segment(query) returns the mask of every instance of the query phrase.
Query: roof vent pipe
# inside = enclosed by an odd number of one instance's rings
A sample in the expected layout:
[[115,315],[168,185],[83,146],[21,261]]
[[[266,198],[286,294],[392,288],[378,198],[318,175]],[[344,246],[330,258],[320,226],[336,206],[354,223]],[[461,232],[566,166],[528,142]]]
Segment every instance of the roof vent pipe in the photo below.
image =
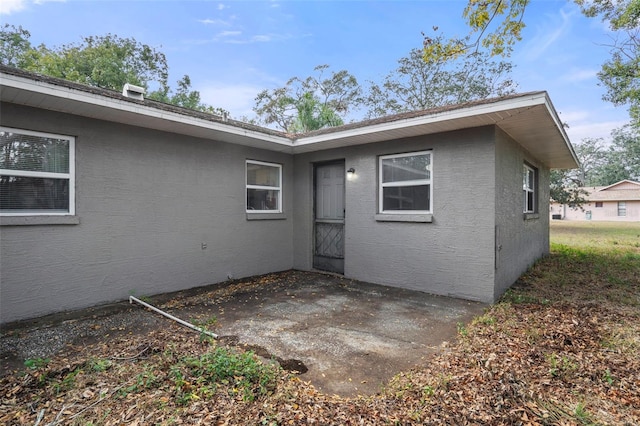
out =
[[140,100],[144,100],[145,89],[142,87],[127,83],[123,86],[122,95],[129,98]]

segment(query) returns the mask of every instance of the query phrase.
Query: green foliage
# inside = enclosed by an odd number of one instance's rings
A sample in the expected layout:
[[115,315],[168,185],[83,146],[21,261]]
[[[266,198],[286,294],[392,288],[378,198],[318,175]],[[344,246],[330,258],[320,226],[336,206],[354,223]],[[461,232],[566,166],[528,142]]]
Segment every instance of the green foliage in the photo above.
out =
[[560,356],[556,354],[551,354],[546,356],[549,367],[549,373],[552,377],[559,378],[563,379],[574,373],[578,368],[578,366],[572,359],[565,355]]
[[257,397],[265,395],[274,389],[276,379],[277,367],[264,364],[258,360],[253,352],[236,353],[227,348],[219,347],[198,357],[187,357],[170,369],[170,374],[174,381],[178,400],[184,404],[196,399],[211,397],[215,392],[218,384],[230,385],[231,392],[242,396],[244,401],[252,401]]
[[423,61],[423,51],[414,48],[407,56],[398,60],[398,67],[386,76],[382,84],[372,83],[364,102],[368,109],[368,117],[377,117],[402,112],[420,110],[488,98],[494,96],[502,96],[514,92],[517,85],[508,76],[513,68],[510,63],[503,61],[497,62],[490,59],[488,55],[479,52],[453,61],[437,60],[427,62]]
[[206,341],[211,342],[213,341],[213,337],[206,332],[210,331],[211,327],[215,327],[217,323],[217,318],[214,314],[208,318],[204,320],[200,320],[198,319],[192,320],[192,324],[197,327],[201,330],[199,337],[200,341],[202,342]]
[[174,91],[165,85],[159,89],[148,94],[147,98],[166,103],[194,110],[220,115],[229,115],[228,111],[222,108],[217,107],[213,107],[201,101],[201,96],[199,91],[192,90],[191,81],[189,75],[184,75],[182,79],[177,82],[177,87]]
[[468,329],[467,329],[465,324],[461,322],[458,322],[456,325],[458,334],[461,336],[466,337],[468,334]]
[[51,49],[43,44],[30,51],[31,58],[25,68],[26,70],[102,88],[120,91],[126,82],[148,88],[151,83],[161,87],[167,86],[168,74],[168,67],[165,55],[155,49],[132,38],[123,38],[110,34],[103,36],[94,36],[84,37],[80,43],[74,43]]
[[586,406],[582,403],[578,403],[575,408],[574,412],[576,419],[577,420],[582,424],[589,425],[593,424],[592,420],[590,415],[586,409]]
[[584,186],[607,186],[625,179],[640,180],[640,128],[628,125],[612,131],[612,140],[610,144],[606,144],[602,139],[586,139],[574,147],[581,163],[579,171]]
[[111,360],[107,359],[99,359],[91,358],[87,363],[87,368],[92,371],[97,372],[102,372],[106,371],[112,367],[113,363]]
[[46,367],[50,360],[49,358],[29,358],[31,359],[26,359],[24,362],[24,366],[29,369],[33,370],[41,368]]
[[284,87],[270,90],[264,90],[257,95],[254,110],[261,122],[267,125],[273,124],[281,130],[292,133],[303,133],[327,127],[341,125],[347,113],[361,103],[361,89],[355,77],[345,70],[333,72],[327,78],[324,74],[329,65],[319,65],[314,68],[318,75],[305,78],[294,77],[288,80]]
[[615,379],[611,374],[610,370],[608,369],[603,373],[602,378],[602,380],[610,386],[614,384]]
[[[636,126],[640,126],[640,38],[638,32],[640,25],[640,0],[572,0],[579,5],[586,16],[602,18],[616,34],[611,49],[611,58],[604,63],[598,77],[608,92],[602,98],[616,105],[629,105],[631,119]],[[450,61],[485,49],[490,55],[510,56],[516,42],[520,41],[525,24],[523,17],[530,0],[469,0],[463,12],[463,17],[469,29],[468,35],[449,39],[424,37],[424,58],[426,62]]]
[[588,200],[584,199],[588,192],[581,188],[582,184],[581,180],[575,178],[574,170],[561,170],[552,170],[550,174],[550,198],[554,201],[572,208],[580,208]]
[[143,87],[149,92],[147,98],[187,108],[220,115],[229,113],[221,108],[215,108],[201,102],[200,92],[192,90],[190,77],[186,75],[178,82],[175,91],[168,84],[168,65],[164,53],[148,45],[139,42],[132,38],[123,38],[113,35],[83,37],[81,42],[52,48],[43,44],[34,48],[29,41],[30,33],[22,28],[5,24],[0,32],[0,63],[33,72],[106,89],[121,91],[125,83],[133,84]]
[[121,397],[125,397],[131,393],[141,392],[147,389],[151,389],[156,387],[161,384],[161,379],[154,371],[152,366],[146,366],[143,372],[136,375],[134,383],[119,390],[117,394]]
[[57,394],[58,393],[74,388],[75,384],[76,376],[83,372],[81,368],[77,368],[64,375],[62,379],[58,381],[53,384],[53,388]]
[[550,195],[552,200],[573,208],[580,208],[586,201],[585,197],[587,193],[582,187],[607,186],[626,179],[633,180],[640,180],[640,128],[628,125],[612,131],[612,141],[608,144],[601,138],[586,138],[574,145],[575,152],[580,164],[580,168],[572,170],[552,170],[550,177]]
[[0,63],[4,65],[21,68],[25,66],[27,54],[31,49],[31,44],[29,41],[30,33],[20,26],[16,27],[8,24],[4,24],[0,33]]
[[[481,47],[485,49],[492,55],[502,55],[509,56],[516,42],[521,40],[521,33],[525,26],[523,18],[529,0],[493,0],[487,1],[469,0],[463,12],[463,18],[471,32],[465,37],[457,37],[446,39],[424,37],[424,58],[426,62],[455,59],[467,54],[479,51]],[[498,16],[502,17],[502,21],[494,19]]]

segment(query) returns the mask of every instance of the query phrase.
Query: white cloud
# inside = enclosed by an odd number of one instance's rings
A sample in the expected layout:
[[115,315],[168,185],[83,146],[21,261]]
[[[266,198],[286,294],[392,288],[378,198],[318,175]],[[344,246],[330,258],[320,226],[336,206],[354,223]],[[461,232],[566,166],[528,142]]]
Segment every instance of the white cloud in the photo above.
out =
[[217,25],[230,26],[231,24],[230,22],[219,19],[212,19],[206,18],[208,19],[200,19],[196,21],[206,25]]
[[[570,127],[565,130],[573,144],[580,143],[585,138],[602,138],[608,142],[611,138],[611,131],[614,129],[619,128],[628,123],[628,121],[598,121],[591,119],[593,120],[579,120],[573,125],[571,121],[567,120]],[[561,120],[565,121],[565,117],[561,115]],[[590,113],[587,118],[592,118]]]
[[220,3],[217,5],[217,9],[221,11],[222,10],[226,9],[230,6],[228,6],[222,3]]
[[259,34],[246,38],[229,38],[221,39],[217,37],[212,41],[216,41],[231,44],[241,44],[262,43],[276,41],[282,41],[287,40],[293,38],[293,36],[289,34]]
[[559,10],[559,21],[557,16],[552,16],[548,23],[538,28],[536,36],[527,44],[526,53],[526,59],[532,61],[539,58],[564,35],[568,32],[572,24],[572,17],[576,15],[575,10],[566,13],[564,9]]
[[571,82],[577,82],[595,79],[597,75],[598,70],[594,69],[575,69],[564,75],[562,77],[563,80]]
[[0,15],[8,15],[12,13],[21,11],[26,7],[27,1],[25,0],[2,0],[0,3]]
[[223,37],[238,36],[242,34],[242,32],[240,31],[222,31],[222,32],[217,34],[217,37]]
[[220,107],[230,111],[232,117],[237,118],[241,116],[251,117],[255,115],[252,110],[255,103],[255,97],[263,88],[256,86],[237,84],[239,85],[222,85],[218,83],[205,85],[200,91],[202,101],[215,107]]
[[256,35],[251,38],[252,41],[257,42],[268,42],[274,39],[274,36],[272,35]]
[[42,5],[46,3],[55,2],[65,3],[68,0],[0,0],[0,15],[7,15],[24,10],[28,5],[32,3],[38,5]]
[[589,119],[590,115],[589,111],[583,110],[578,110],[574,111],[571,111],[567,113],[560,113],[561,121],[570,123],[575,122],[579,122]]

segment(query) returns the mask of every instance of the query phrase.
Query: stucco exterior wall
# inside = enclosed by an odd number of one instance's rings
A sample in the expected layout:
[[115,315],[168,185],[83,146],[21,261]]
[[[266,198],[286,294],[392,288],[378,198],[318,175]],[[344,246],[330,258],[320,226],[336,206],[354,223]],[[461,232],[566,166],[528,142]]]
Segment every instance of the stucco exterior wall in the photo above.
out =
[[[345,256],[345,277],[432,293],[488,302],[494,301],[494,246],[495,179],[493,127],[484,127],[403,140],[399,140],[299,155],[295,157],[294,212],[294,268],[308,270],[312,268],[313,230],[313,163],[344,159],[346,168],[356,168],[355,178],[346,181]],[[431,149],[433,153],[433,223],[388,222],[376,221],[375,217],[378,210],[378,156]]]
[[[229,273],[237,278],[292,268],[292,194],[293,160],[289,155],[216,142],[2,103],[2,126],[76,136],[76,213],[80,221],[78,225],[0,226],[0,323],[127,298],[130,294],[149,295],[194,287],[226,280]],[[286,220],[248,220],[245,211],[245,159],[281,163],[283,167],[283,203]]]
[[640,221],[640,201],[633,200],[631,201],[625,201],[626,205],[626,216],[618,216],[618,201],[602,201],[602,207],[596,207],[595,202],[586,203],[581,208],[573,209],[567,206],[561,205],[554,203],[551,209],[551,215],[557,214],[561,214],[563,220],[574,220],[611,221]]
[[[510,137],[498,128],[496,128],[496,161],[495,165],[496,181],[496,196],[495,200],[496,210],[496,253],[495,298],[499,298],[509,286],[539,258],[549,253],[549,169],[537,161]],[[536,214],[524,215],[523,174],[523,164],[526,162],[537,169],[538,185],[537,183]]]

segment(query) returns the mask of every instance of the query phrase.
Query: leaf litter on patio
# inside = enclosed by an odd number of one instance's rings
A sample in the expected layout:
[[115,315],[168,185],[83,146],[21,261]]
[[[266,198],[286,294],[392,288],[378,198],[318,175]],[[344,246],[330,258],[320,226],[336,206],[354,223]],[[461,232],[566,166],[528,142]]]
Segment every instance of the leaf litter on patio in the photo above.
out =
[[[123,336],[84,347],[74,347],[48,360],[33,360],[25,369],[0,379],[0,421],[4,424],[58,425],[229,424],[320,425],[365,424],[511,424],[515,425],[640,424],[640,256],[602,253],[583,257],[556,245],[551,256],[539,261],[502,299],[468,324],[458,324],[458,341],[416,367],[396,375],[378,395],[345,398],[321,393],[299,376],[249,352],[198,336],[172,323],[152,331],[142,337]],[[255,283],[261,286],[282,285],[274,273]],[[174,303],[200,303],[206,299],[196,297]],[[242,291],[246,283],[228,291]]]

